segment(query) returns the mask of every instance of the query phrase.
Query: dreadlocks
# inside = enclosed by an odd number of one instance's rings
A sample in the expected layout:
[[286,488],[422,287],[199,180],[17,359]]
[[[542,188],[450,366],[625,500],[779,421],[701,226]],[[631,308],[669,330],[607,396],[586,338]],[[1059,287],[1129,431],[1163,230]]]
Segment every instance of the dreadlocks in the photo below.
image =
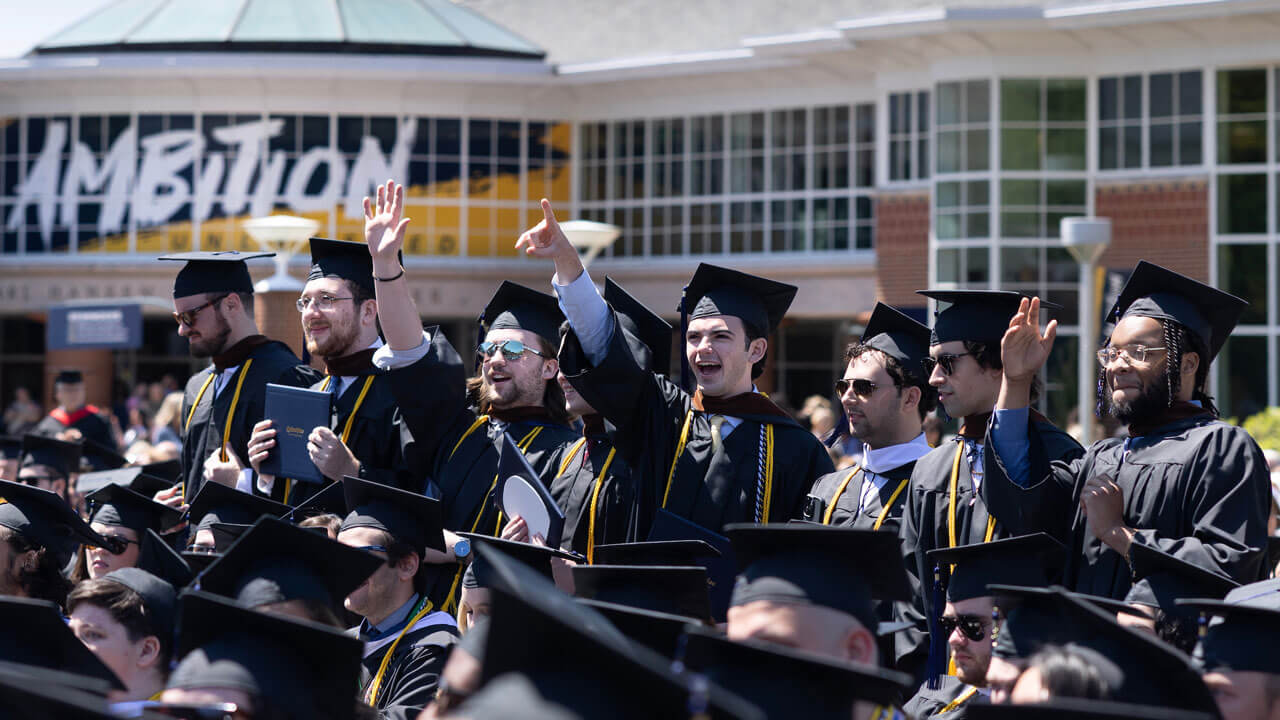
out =
[[[1201,360],[1195,375],[1192,399],[1199,402],[1207,410],[1217,417],[1219,412],[1211,397],[1205,390],[1209,370],[1208,353],[1202,342],[1183,325],[1175,321],[1166,319],[1162,321],[1164,343],[1167,360],[1165,370],[1166,398],[1166,407],[1171,407],[1181,393],[1181,368],[1183,355],[1187,352],[1195,352]],[[1106,379],[1106,366],[1101,366],[1098,372],[1095,409],[1097,416],[1102,416],[1109,405],[1108,390]]]

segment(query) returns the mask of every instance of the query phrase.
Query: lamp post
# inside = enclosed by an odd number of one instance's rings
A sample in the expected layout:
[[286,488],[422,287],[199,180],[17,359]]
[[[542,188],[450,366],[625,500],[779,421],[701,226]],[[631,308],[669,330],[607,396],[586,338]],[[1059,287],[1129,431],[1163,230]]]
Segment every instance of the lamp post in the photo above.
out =
[[304,285],[288,273],[289,260],[319,229],[319,222],[307,218],[284,215],[273,215],[242,221],[241,226],[262,249],[274,252],[275,273],[255,284],[255,292],[263,293],[277,291],[301,291]]
[[570,242],[582,255],[581,261],[584,267],[588,266],[600,252],[614,243],[622,233],[621,228],[606,223],[584,220],[571,220],[560,224],[561,229]]
[[1078,217],[1067,217],[1060,220],[1060,237],[1062,246],[1068,250],[1080,265],[1078,378],[1078,400],[1082,442],[1086,447],[1092,443],[1094,422],[1094,346],[1099,330],[1099,313],[1094,301],[1096,291],[1094,275],[1095,264],[1111,243],[1111,222],[1109,218]]

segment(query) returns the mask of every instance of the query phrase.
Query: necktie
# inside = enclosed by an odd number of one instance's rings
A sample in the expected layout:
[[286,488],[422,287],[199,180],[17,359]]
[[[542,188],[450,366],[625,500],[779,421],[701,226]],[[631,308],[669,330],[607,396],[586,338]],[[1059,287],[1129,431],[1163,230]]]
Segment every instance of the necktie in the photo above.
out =
[[721,427],[725,421],[725,416],[716,414],[712,416],[710,420],[713,446],[713,453],[717,453],[721,450],[723,442]]

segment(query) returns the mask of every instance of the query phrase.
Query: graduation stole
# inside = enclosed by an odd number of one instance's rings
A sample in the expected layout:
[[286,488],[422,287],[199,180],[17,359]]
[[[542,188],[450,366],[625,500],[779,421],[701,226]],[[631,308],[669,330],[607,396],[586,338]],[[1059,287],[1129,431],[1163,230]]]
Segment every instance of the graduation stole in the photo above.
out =
[[[822,525],[830,525],[837,502],[846,490],[852,479],[864,469],[858,465],[849,473],[838,487],[832,497],[822,520]],[[909,483],[909,477],[902,480],[885,503],[880,516],[873,525],[873,530],[880,530],[890,511],[897,499]],[[858,508],[861,512],[861,501]]]
[[[595,528],[599,495],[604,480],[616,454],[616,447],[611,447],[599,473],[594,481],[589,505],[588,528],[587,560],[588,564],[594,564]],[[572,446],[567,456],[560,466],[557,477],[563,474],[577,454],[587,444],[587,438],[583,437]],[[584,453],[584,464],[589,457],[589,453]]]
[[365,702],[371,706],[375,706],[378,694],[381,688],[390,661],[403,637],[432,611],[432,604],[429,599],[424,596],[410,614],[410,618],[392,643],[383,658],[377,671],[367,688],[365,694]]
[[[773,415],[790,419],[788,415],[762,393],[750,392],[737,395],[730,398],[708,398],[703,396],[701,390],[697,390],[691,398],[691,408],[686,415],[668,474],[661,507],[666,508],[677,464],[686,446],[695,410],[715,414],[737,416],[744,414]],[[774,432],[773,423],[761,422],[757,469],[757,482],[754,519],[756,523],[768,522],[770,510],[774,469]]]
[[98,408],[92,405],[85,405],[72,413],[68,413],[60,407],[51,411],[49,415],[64,425],[69,426],[91,415],[95,415],[99,412]]

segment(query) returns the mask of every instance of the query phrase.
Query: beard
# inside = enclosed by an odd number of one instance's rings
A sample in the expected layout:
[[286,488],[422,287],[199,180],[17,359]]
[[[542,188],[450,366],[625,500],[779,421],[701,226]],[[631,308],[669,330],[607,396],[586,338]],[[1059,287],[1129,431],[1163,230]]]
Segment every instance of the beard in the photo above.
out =
[[352,346],[357,338],[358,330],[352,318],[342,317],[341,322],[333,321],[329,323],[327,337],[322,341],[318,342],[314,340],[310,332],[304,329],[305,342],[307,351],[313,355],[326,358],[335,358],[344,356],[353,352]]
[[504,384],[508,387],[501,394],[485,379],[482,384],[481,393],[488,406],[500,410],[522,407],[534,407],[542,405],[546,382],[538,375],[532,373],[528,376],[510,374],[510,379]]
[[1166,409],[1168,405],[1169,382],[1167,376],[1163,373],[1159,373],[1149,382],[1143,381],[1139,395],[1131,401],[1117,403],[1114,399],[1114,394],[1109,394],[1108,412],[1119,420],[1122,424],[1129,425],[1134,421],[1155,417]]
[[218,307],[213,307],[215,322],[215,332],[211,335],[202,332],[199,338],[191,340],[189,344],[190,353],[193,357],[200,358],[212,357],[221,353],[226,349],[226,343],[231,331],[229,324]]

